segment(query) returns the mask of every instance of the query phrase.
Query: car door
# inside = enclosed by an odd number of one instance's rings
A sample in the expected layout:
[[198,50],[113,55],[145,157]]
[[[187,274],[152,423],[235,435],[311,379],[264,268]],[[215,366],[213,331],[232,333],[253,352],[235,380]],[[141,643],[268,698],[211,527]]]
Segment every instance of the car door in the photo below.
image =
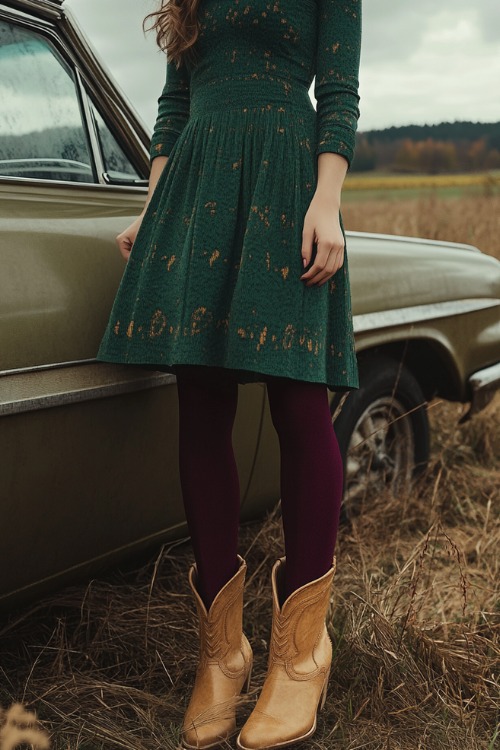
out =
[[[30,596],[34,588],[49,587],[141,547],[186,534],[178,473],[177,400],[174,376],[136,367],[97,362],[95,356],[125,264],[114,239],[142,210],[147,190],[146,159],[138,157],[142,142],[128,143],[95,93],[100,81],[91,86],[81,53],[73,60],[70,35],[61,31],[58,13],[35,15],[32,4],[21,10],[0,3],[0,320],[0,505],[3,518],[10,521],[0,526],[0,602]],[[263,387],[252,384],[241,388],[234,435],[243,501],[254,462],[264,396]],[[22,529],[21,539],[12,531]]]

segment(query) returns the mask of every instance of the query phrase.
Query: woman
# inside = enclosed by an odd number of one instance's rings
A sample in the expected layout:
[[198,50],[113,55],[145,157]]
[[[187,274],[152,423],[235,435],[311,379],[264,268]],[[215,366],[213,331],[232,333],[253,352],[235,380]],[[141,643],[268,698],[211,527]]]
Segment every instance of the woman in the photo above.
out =
[[[265,382],[281,452],[281,499],[286,555],[275,562],[271,575],[273,618],[268,671],[260,697],[237,739],[239,750],[284,747],[314,734],[317,710],[325,702],[332,651],[325,620],[335,568],[334,552],[342,492],[342,461],[331,419],[327,390],[344,391],[359,387],[352,323],[348,266],[340,207],[341,187],[353,156],[359,108],[358,81],[361,35],[361,0],[164,0],[154,15],[158,46],[167,51],[166,78],[150,148],[151,166],[148,196],[142,215],[116,238],[127,264],[98,354],[102,361],[131,363],[176,373],[179,403],[179,457],[182,492],[195,561],[188,574],[199,616],[200,656],[194,687],[183,722],[182,739],[184,748],[212,748],[236,731],[235,706],[240,692],[249,688],[253,652],[241,626],[246,562],[238,555],[239,483],[231,439],[240,383]],[[315,75],[316,110],[307,93]]]

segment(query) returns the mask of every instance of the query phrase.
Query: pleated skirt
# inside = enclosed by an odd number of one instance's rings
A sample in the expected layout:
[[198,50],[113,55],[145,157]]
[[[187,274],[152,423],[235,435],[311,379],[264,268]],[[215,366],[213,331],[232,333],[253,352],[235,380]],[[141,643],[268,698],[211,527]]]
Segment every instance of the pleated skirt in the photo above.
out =
[[[305,272],[301,255],[303,222],[317,182],[316,113],[305,86],[288,87],[280,83],[225,78],[192,91],[190,115],[175,143],[149,203],[121,279],[97,356],[97,360],[141,365],[173,373],[182,364],[229,368],[241,383],[260,381],[269,375],[322,383],[339,392],[359,387],[352,319],[347,243],[342,267],[324,284],[307,287],[300,277]],[[346,241],[342,217],[339,212],[340,225]]]

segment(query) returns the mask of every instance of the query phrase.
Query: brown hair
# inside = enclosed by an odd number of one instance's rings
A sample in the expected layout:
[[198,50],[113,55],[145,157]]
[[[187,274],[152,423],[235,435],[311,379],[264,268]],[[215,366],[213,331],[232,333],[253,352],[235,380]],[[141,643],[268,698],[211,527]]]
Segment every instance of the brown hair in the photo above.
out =
[[198,38],[199,30],[197,15],[200,0],[161,0],[161,5],[158,10],[147,14],[143,21],[143,32],[146,20],[156,16],[155,22],[146,31],[156,30],[156,43],[167,55],[168,59],[176,63],[177,69],[182,64],[190,63],[194,64],[196,60],[196,54],[193,46]]

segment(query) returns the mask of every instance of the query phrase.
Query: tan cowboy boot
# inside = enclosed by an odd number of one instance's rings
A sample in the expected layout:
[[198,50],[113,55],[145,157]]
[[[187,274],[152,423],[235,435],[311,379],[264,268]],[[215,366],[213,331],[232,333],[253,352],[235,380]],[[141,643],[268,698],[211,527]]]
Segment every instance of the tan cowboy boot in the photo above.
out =
[[246,562],[238,555],[239,568],[235,575],[223,586],[212,603],[208,613],[197,589],[197,569],[195,563],[189,570],[189,582],[194,595],[199,619],[200,655],[193,691],[184,719],[182,731],[182,746],[189,750],[215,747],[232,734],[236,727],[235,711],[237,699],[242,690],[247,691],[249,686],[253,658],[250,644],[242,631],[243,594],[246,569]]
[[266,678],[257,703],[237,739],[237,747],[241,750],[267,750],[292,744],[312,736],[316,729],[316,717],[319,704],[322,709],[325,702],[332,655],[332,646],[326,625],[326,617],[330,599],[330,593],[336,565],[335,556],[331,568],[326,574],[294,591],[280,608],[279,591],[283,588],[285,557],[276,562],[272,571],[273,617],[268,668]]

